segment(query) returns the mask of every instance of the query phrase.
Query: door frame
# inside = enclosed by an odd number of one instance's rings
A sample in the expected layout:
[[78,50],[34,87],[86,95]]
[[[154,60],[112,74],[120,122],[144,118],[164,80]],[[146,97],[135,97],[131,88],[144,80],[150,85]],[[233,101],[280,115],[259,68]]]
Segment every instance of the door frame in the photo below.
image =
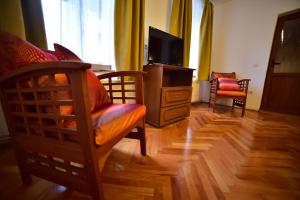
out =
[[[275,31],[273,35],[273,39],[272,43],[270,56],[269,58],[265,81],[264,86],[262,99],[260,107],[260,110],[263,110],[276,111],[269,108],[268,105],[269,94],[270,88],[271,78],[273,70],[275,59],[274,59],[276,55],[278,48],[278,46],[276,42],[280,40],[281,34],[281,29],[283,24],[286,20],[290,20],[295,18],[296,16],[300,17],[300,8],[297,9],[280,14],[279,14],[277,19]],[[276,76],[281,76],[285,75],[285,73],[276,73]]]

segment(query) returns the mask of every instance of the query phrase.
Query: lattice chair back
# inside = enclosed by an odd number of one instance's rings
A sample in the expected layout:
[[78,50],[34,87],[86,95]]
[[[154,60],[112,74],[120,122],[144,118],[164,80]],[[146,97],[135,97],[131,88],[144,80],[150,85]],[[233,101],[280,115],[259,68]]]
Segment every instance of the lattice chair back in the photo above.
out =
[[236,78],[236,72],[228,73],[212,72],[211,76],[210,85],[211,83],[210,92],[209,105],[212,106],[214,111],[215,111],[215,105],[218,98],[229,98],[233,99],[232,109],[233,111],[234,106],[237,106],[242,107],[242,116],[244,116],[245,109],[247,97],[248,87],[250,79],[246,79],[238,80]]
[[99,75],[98,77],[101,81],[108,93],[114,104],[115,103],[120,103],[133,104],[135,103],[140,104],[144,104],[144,102],[143,85],[140,83],[143,83],[143,73],[134,71],[120,71],[118,72],[112,72],[109,76],[105,74]]
[[[91,66],[85,63],[71,63],[56,62],[30,65],[0,77],[1,89],[1,100],[10,133],[12,137],[16,156],[23,182],[29,184],[31,180],[30,174],[36,175],[54,182],[77,189],[77,190],[98,197],[99,181],[98,164],[93,154],[94,142],[94,138],[90,116],[89,104],[87,98],[87,85],[85,70]],[[66,128],[63,123],[75,121],[77,126],[74,128]]]

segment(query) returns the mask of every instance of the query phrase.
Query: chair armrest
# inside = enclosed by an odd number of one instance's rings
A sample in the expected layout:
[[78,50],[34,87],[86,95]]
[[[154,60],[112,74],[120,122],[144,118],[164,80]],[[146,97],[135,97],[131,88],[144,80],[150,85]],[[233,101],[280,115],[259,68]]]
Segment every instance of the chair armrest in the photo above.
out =
[[248,82],[252,80],[250,79],[241,79],[236,81],[239,82],[248,81]]
[[96,76],[101,80],[101,79],[110,78],[117,77],[126,76],[137,77],[142,76],[147,73],[146,72],[138,71],[113,71],[115,72],[110,72]]
[[217,78],[213,78],[208,82],[212,83],[218,80]]
[[240,85],[241,89],[245,91],[246,92],[247,92],[249,83],[251,80],[252,79],[242,79],[240,80],[239,80],[236,82]]
[[75,70],[85,70],[91,68],[91,64],[87,63],[71,61],[59,61],[55,62],[49,62],[39,63],[29,64],[23,67],[19,68],[0,76],[0,83],[4,81],[13,77],[15,77],[26,74],[30,75],[33,73],[43,73],[47,74],[52,72],[57,73],[61,72],[62,73],[66,73],[71,72]]
[[144,96],[143,75],[147,73],[140,71],[116,71],[118,72],[113,72],[102,74],[97,76],[107,90],[112,101],[118,103],[133,103],[144,104]]

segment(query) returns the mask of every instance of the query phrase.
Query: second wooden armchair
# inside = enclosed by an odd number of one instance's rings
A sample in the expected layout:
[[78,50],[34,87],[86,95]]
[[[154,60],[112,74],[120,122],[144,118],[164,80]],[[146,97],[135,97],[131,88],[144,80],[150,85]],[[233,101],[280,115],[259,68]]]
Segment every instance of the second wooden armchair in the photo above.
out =
[[243,107],[242,108],[242,116],[244,116],[247,97],[248,87],[250,79],[246,79],[236,80],[236,76],[235,72],[229,73],[222,73],[212,72],[211,77],[210,83],[211,87],[210,88],[210,92],[209,105],[213,107],[213,111],[215,111],[215,107],[217,99],[224,98],[229,98],[233,99],[232,107],[232,111],[233,110],[235,106]]

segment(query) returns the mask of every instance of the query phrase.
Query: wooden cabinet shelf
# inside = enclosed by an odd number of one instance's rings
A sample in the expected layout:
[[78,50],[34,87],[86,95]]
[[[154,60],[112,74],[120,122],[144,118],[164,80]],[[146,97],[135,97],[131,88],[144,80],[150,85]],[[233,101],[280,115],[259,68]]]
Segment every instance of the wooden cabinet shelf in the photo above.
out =
[[154,64],[152,65],[144,65],[143,70],[148,73],[145,76],[145,82],[144,86],[145,96],[145,103],[147,107],[146,122],[158,127],[169,124],[182,119],[190,115],[190,107],[192,92],[192,86],[193,69],[190,69],[176,66],[160,64]]

